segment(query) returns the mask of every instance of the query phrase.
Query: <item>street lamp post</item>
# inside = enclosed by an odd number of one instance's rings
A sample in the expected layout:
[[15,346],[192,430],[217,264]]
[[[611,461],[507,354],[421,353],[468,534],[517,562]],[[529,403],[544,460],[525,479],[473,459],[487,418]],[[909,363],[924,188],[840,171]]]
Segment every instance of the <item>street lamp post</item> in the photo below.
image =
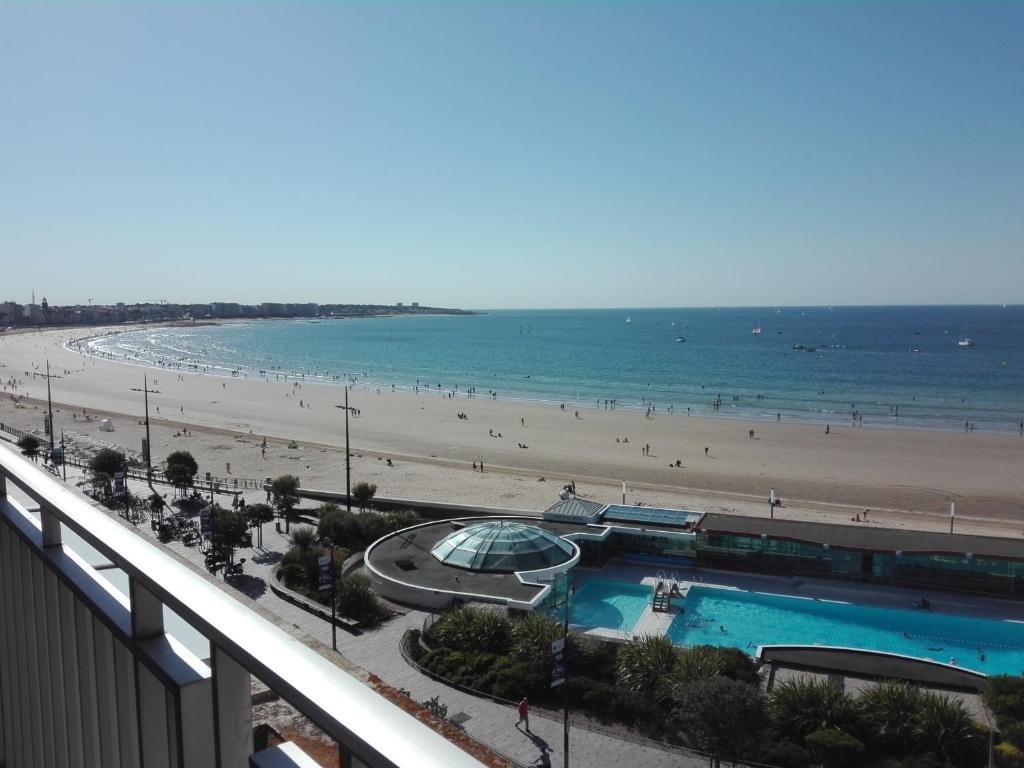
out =
[[51,458],[54,450],[54,424],[52,404],[51,389],[50,378],[63,378],[59,376],[50,374],[50,366],[47,359],[46,366],[46,374],[32,374],[35,375],[41,375],[45,377],[47,381],[47,390],[48,412],[49,428],[48,432],[50,453]]
[[148,390],[148,382],[147,377],[144,373],[144,386],[142,389],[136,388],[130,388],[130,391],[138,392],[140,391],[144,393],[145,422],[146,432],[146,445],[145,456],[147,467],[147,475],[151,480],[152,474],[151,449],[150,424],[148,406],[148,394],[151,392],[158,395],[159,390]]
[[351,473],[350,458],[349,435],[349,413],[351,409],[348,403],[348,394],[349,388],[346,383],[344,405],[337,405],[334,407],[345,410],[345,454],[346,476],[346,507],[348,512],[351,512]]
[[336,575],[334,565],[335,545],[333,536],[330,541],[330,564],[331,581],[332,633],[332,649],[337,652],[337,636],[336,613]]
[[350,461],[349,430],[349,415],[348,392],[348,387],[346,384],[345,391],[345,415],[346,467],[346,499],[347,511],[351,513],[351,489],[350,476],[351,472]]

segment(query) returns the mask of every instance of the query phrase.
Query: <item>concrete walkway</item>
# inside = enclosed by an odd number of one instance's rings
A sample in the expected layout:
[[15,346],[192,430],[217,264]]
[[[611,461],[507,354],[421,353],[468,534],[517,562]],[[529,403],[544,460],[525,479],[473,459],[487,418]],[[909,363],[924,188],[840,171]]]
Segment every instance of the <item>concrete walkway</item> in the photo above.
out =
[[[465,716],[462,724],[468,734],[521,765],[532,765],[546,751],[552,768],[563,768],[563,724],[533,712],[530,719],[531,733],[516,726],[517,714],[513,706],[504,705],[445,686],[411,667],[400,653],[400,641],[407,628],[420,628],[427,613],[412,611],[388,622],[378,629],[357,636],[338,629],[338,650],[347,660],[378,677],[389,686],[408,690],[415,701],[422,702],[436,696],[448,709],[448,717]],[[226,580],[263,607],[330,648],[331,628],[329,623],[280,598],[269,589],[273,568],[290,546],[285,534],[276,532],[274,523],[264,525],[262,549],[244,549],[236,552],[236,559],[246,557],[243,575]],[[631,742],[606,734],[570,727],[570,765],[597,768],[617,768],[628,765],[649,768],[696,768],[708,765],[708,759]],[[206,559],[202,553],[175,540],[163,545],[203,568]],[[147,497],[151,491],[143,484],[131,482],[131,492]],[[139,534],[156,541],[148,521],[137,526]],[[246,504],[266,501],[263,492],[247,492]],[[68,470],[68,485],[81,479],[79,472]],[[217,501],[225,506],[230,504],[230,496],[220,496]],[[170,491],[164,486],[157,486],[163,494]]]

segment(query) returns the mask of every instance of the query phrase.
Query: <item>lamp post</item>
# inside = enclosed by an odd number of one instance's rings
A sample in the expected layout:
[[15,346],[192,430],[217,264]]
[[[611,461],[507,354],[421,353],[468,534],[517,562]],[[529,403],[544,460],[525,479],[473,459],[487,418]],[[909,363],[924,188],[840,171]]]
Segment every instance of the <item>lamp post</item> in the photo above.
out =
[[334,407],[345,410],[345,454],[346,476],[346,507],[348,512],[351,512],[351,472],[350,459],[349,436],[349,412],[351,409],[348,403],[348,394],[349,388],[346,383],[344,405],[337,405]]
[[33,374],[46,377],[47,383],[47,390],[48,412],[49,427],[48,431],[50,454],[52,458],[54,447],[54,424],[52,404],[51,389],[50,378],[63,378],[60,376],[50,374],[50,367],[47,359],[46,366],[46,374]]
[[334,565],[335,545],[333,536],[330,541],[330,560],[329,565],[330,569],[331,581],[332,633],[332,649],[337,652],[336,601],[336,575]]
[[145,456],[147,467],[147,475],[151,480],[152,474],[151,451],[150,424],[148,406],[148,394],[151,392],[158,394],[159,390],[148,390],[148,383],[146,374],[144,374],[144,386],[142,389],[136,388],[130,388],[130,391],[144,393],[145,422],[146,432],[146,437]]

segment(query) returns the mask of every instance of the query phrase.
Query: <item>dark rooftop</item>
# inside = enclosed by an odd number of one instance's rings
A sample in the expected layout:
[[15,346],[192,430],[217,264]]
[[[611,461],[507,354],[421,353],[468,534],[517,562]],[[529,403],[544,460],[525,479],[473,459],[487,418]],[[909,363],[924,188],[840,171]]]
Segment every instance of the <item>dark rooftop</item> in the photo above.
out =
[[[457,521],[442,521],[418,527],[385,539],[370,552],[370,561],[373,567],[388,578],[430,590],[443,590],[468,595],[484,595],[526,602],[532,599],[542,587],[524,584],[512,573],[475,572],[442,564],[430,552],[436,545],[461,526],[494,518]],[[536,518],[506,518],[520,522],[526,522],[560,536],[582,530],[579,525],[546,521]]]
[[563,516],[585,519],[589,519],[593,517],[606,506],[600,503],[580,498],[574,496],[569,498],[557,501],[545,510],[545,515],[552,514]]
[[842,524],[774,519],[714,513],[707,513],[697,527],[698,532],[760,536],[766,533],[769,537],[818,544],[828,544],[833,547],[876,552],[937,553],[960,555],[971,553],[976,556],[1018,560],[1024,561],[1024,539],[941,533],[877,527],[871,524],[848,525]]

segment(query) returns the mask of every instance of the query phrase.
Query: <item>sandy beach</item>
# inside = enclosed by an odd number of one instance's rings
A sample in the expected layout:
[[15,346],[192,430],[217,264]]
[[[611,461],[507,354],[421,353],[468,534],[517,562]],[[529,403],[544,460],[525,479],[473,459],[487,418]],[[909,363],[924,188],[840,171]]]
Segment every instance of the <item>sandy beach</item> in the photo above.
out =
[[[414,394],[361,388],[350,391],[350,405],[360,411],[350,422],[354,480],[376,482],[379,495],[538,510],[551,503],[564,482],[575,480],[580,494],[603,502],[619,501],[625,480],[627,502],[764,515],[770,487],[785,501],[779,517],[845,521],[870,508],[870,524],[948,530],[950,500],[957,501],[957,531],[1020,536],[1024,525],[1024,438],[1018,436],[864,428],[832,423],[828,434],[818,425],[759,422],[660,413],[649,419],[641,412],[566,407],[425,393]],[[64,347],[68,339],[90,335],[89,328],[0,335],[0,421],[21,429],[42,429],[46,397],[46,359],[51,367],[56,427],[78,444],[112,444],[139,452],[144,431],[141,386],[145,372],[157,393],[149,396],[154,460],[178,448],[193,451],[205,473],[261,478],[288,472],[298,475],[306,488],[344,489],[344,435],[343,390],[336,386],[222,377],[140,367],[88,357]],[[116,431],[100,432],[98,417],[110,416]],[[482,461],[485,472],[475,471],[472,463]],[[268,442],[265,458],[260,448],[264,436]]]

